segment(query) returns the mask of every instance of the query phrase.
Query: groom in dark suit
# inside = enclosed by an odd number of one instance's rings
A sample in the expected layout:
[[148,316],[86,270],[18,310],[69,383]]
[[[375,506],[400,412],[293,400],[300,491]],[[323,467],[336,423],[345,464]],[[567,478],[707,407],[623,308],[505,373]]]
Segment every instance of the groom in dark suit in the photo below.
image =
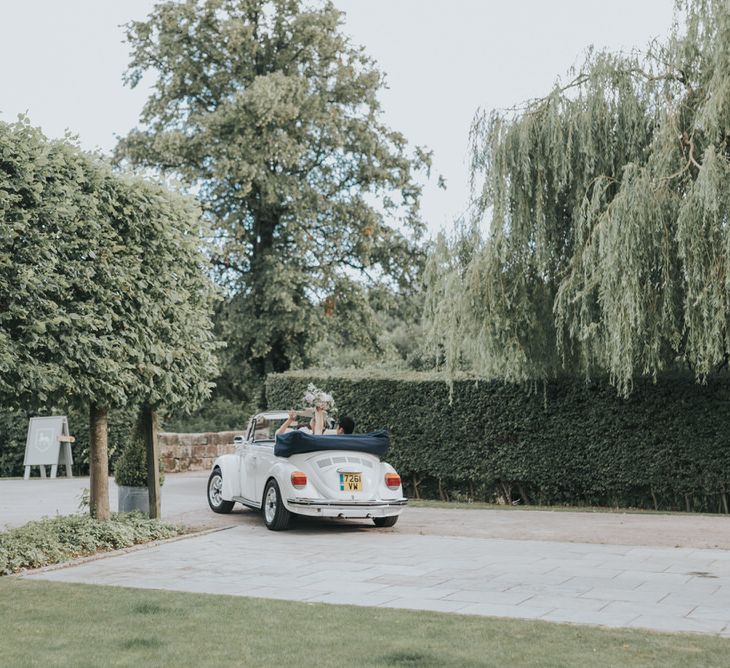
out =
[[346,435],[354,433],[355,424],[354,420],[348,416],[341,416],[338,421],[337,428],[337,435]]

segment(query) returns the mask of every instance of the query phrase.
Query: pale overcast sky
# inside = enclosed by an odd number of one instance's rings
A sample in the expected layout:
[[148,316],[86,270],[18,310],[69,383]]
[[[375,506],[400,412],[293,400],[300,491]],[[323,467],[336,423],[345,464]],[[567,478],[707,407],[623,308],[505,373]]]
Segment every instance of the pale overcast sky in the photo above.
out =
[[[435,178],[426,186],[422,212],[431,232],[448,227],[468,202],[467,140],[470,122],[477,108],[504,108],[548,92],[556,77],[578,62],[589,45],[625,50],[644,45],[652,38],[665,35],[671,26],[673,0],[334,0],[346,14],[345,30],[375,58],[387,75],[389,88],[381,97],[388,125],[404,133],[412,143],[425,145],[434,151],[434,172],[447,178],[447,191],[435,188]],[[134,126],[147,93],[123,87],[121,78],[129,55],[120,24],[146,16],[155,0],[0,0],[0,120],[11,121],[24,112],[51,137],[62,136],[66,129],[78,135],[84,148],[110,150],[120,136]]]

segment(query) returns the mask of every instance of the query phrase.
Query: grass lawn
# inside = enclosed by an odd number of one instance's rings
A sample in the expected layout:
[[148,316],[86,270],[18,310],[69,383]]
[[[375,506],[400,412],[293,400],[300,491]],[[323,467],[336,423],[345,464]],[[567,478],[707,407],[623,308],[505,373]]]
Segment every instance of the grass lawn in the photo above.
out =
[[0,663],[4,666],[176,666],[337,666],[557,666],[660,666],[664,668],[698,666],[729,666],[730,640],[709,636],[673,635],[631,630],[611,630],[546,623],[436,613],[291,602],[224,596],[32,581],[7,576],[0,579]]

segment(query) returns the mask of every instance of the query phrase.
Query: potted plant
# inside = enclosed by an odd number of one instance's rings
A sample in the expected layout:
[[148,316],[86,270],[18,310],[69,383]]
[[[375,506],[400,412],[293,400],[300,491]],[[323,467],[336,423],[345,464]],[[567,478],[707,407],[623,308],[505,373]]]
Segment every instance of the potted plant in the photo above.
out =
[[[141,437],[137,436],[128,443],[117,460],[114,471],[115,475],[115,481],[118,487],[118,512],[126,512],[141,511],[145,514],[149,514],[149,497],[147,485],[147,464],[145,444]],[[162,474],[162,462],[160,462],[160,486],[165,478]]]

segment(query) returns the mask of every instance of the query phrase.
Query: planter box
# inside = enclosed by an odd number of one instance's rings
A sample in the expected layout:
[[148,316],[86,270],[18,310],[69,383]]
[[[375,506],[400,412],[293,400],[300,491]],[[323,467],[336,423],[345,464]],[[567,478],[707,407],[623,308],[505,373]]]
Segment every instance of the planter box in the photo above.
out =
[[120,485],[118,488],[118,512],[126,512],[141,511],[145,514],[149,514],[149,496],[147,487],[132,487]]

